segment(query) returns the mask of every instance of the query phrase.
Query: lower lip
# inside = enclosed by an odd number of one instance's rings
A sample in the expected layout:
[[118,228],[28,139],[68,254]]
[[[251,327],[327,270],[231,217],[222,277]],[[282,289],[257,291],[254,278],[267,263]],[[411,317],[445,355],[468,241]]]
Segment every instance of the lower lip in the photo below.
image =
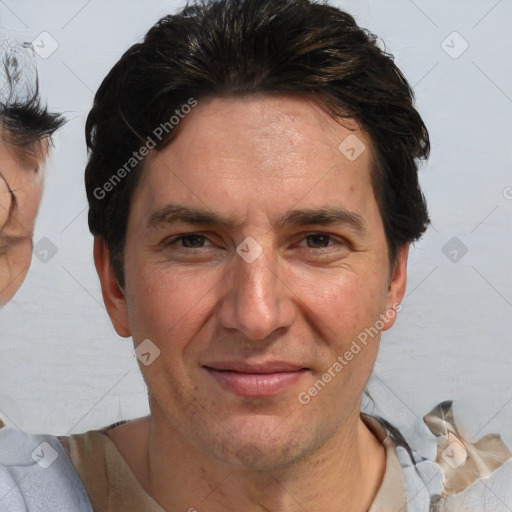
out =
[[250,397],[266,397],[275,395],[299,381],[308,370],[303,370],[263,374],[256,374],[242,373],[231,371],[223,371],[207,368],[208,373],[224,388],[239,396]]

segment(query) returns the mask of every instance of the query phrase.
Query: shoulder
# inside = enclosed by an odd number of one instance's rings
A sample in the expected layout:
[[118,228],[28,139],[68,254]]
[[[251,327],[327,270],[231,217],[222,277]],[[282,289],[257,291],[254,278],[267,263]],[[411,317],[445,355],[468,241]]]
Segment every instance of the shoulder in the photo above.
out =
[[424,512],[429,511],[432,500],[442,492],[444,478],[441,467],[432,460],[419,455],[414,447],[409,444],[398,429],[380,416],[362,415],[363,419],[383,444],[387,451],[386,474],[402,481],[402,492],[405,492],[405,500],[407,504],[407,512]]
[[459,431],[455,421],[451,400],[439,404],[414,426],[409,426],[406,440],[399,430],[381,418],[375,418],[387,432],[388,437],[386,441],[393,444],[403,473],[407,492],[408,511],[421,511],[432,510],[446,512],[475,511],[492,510],[498,512],[510,512],[512,501],[512,454],[498,434],[489,434],[477,440],[469,441]]
[[0,431],[0,511],[19,512],[28,512],[44,510],[50,510],[54,512],[92,512],[84,487],[64,448],[57,437],[46,435],[31,435],[10,427],[2,427]]

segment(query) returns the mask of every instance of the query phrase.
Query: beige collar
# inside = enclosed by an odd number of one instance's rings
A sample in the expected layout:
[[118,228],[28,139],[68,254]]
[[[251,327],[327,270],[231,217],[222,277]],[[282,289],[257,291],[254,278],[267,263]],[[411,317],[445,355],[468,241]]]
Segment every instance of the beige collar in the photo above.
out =
[[[146,493],[134,475],[109,436],[105,434],[106,428],[102,431],[92,431],[67,437],[60,437],[59,439],[67,451],[88,493],[93,509],[107,512],[141,512],[164,512],[163,508]],[[368,512],[398,512],[406,510],[406,494],[404,476],[395,449],[395,445],[382,426],[376,419],[363,414],[362,419],[375,436],[383,443],[386,453],[386,468],[382,483]]]
[[361,414],[361,418],[366,425],[383,445],[386,452],[386,467],[384,476],[380,487],[368,512],[405,512],[407,508],[407,496],[404,477],[401,466],[396,453],[396,445],[381,424],[374,418],[365,414]]

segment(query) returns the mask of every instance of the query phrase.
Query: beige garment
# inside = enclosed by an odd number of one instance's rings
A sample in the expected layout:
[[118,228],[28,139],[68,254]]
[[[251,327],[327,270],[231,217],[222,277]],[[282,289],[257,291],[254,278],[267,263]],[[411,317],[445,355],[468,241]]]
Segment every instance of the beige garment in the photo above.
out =
[[400,463],[396,454],[396,446],[383,427],[377,420],[370,416],[363,414],[360,416],[367,426],[384,446],[386,453],[386,467],[384,476],[380,487],[368,512],[406,512],[407,508],[407,496],[404,477]]
[[[146,493],[107,434],[107,429],[58,438],[66,449],[86,489],[95,512],[165,512],[163,508]],[[406,512],[406,493],[403,473],[395,451],[395,445],[382,426],[375,419],[362,414],[362,419],[368,427],[383,444],[386,452],[386,468],[383,480],[373,503],[368,512]]]

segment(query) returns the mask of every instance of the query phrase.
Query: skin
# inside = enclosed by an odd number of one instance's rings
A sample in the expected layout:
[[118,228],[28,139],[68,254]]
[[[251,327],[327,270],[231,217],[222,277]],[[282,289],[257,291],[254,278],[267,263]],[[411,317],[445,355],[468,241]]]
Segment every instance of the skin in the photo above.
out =
[[[133,196],[128,224],[125,254],[125,287],[121,290],[111,268],[108,251],[100,237],[95,240],[95,260],[107,309],[119,335],[133,338],[135,347],[148,338],[160,349],[160,356],[147,366],[139,364],[150,394],[151,416],[111,430],[112,439],[145,490],[167,510],[246,511],[338,511],[341,502],[345,511],[367,511],[379,487],[385,468],[385,450],[360,419],[361,397],[376,360],[380,335],[367,344],[306,406],[299,402],[298,394],[309,389],[349,348],[353,340],[401,300],[405,290],[408,246],[400,249],[395,267],[390,266],[384,229],[370,180],[371,141],[352,121],[352,131],[338,123],[311,100],[294,96],[238,98],[216,98],[201,102],[180,125],[180,134],[170,146],[146,157],[143,177]],[[282,360],[305,368],[298,380],[273,396],[255,398],[238,395],[222,387],[205,367],[214,361],[263,361]],[[149,228],[150,219],[170,203],[213,211],[232,221],[232,225],[161,222]],[[361,230],[348,223],[275,223],[276,219],[295,209],[315,209],[339,207],[361,218]],[[348,160],[338,149],[339,144],[353,132],[368,148],[354,162]],[[250,264],[237,254],[236,248],[250,235],[264,251]],[[392,326],[395,316],[384,321],[384,331]],[[200,238],[175,238],[196,233]]]
[[[0,306],[5,305],[15,294],[23,282],[28,272],[32,256],[32,240],[35,221],[42,195],[44,179],[42,165],[45,156],[22,153],[19,149],[6,142],[0,134],[0,172],[4,178],[0,177]],[[12,199],[11,190],[16,199],[16,207],[10,218],[8,214]]]

